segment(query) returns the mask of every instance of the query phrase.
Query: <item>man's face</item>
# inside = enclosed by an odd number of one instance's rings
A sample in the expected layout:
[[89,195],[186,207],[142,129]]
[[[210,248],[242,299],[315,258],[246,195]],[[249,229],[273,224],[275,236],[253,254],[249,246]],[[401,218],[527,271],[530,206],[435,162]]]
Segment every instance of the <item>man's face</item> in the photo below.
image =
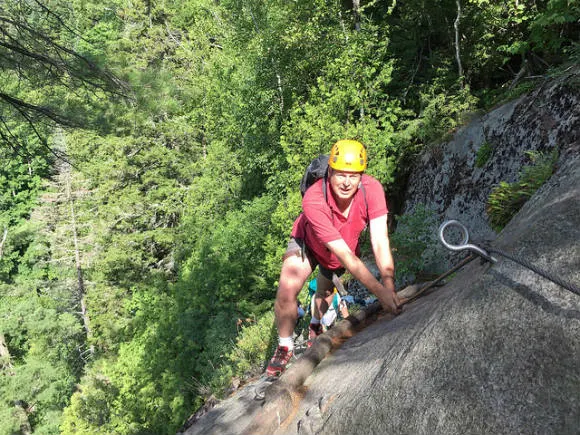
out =
[[335,195],[338,200],[347,200],[353,197],[357,190],[363,173],[357,172],[339,171],[332,169],[330,169],[329,183]]

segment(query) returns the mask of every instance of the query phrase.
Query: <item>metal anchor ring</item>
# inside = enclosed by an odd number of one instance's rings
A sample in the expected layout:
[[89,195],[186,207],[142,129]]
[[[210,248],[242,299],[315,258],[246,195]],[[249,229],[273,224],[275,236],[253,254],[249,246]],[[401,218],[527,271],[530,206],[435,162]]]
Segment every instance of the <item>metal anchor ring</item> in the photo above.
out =
[[[447,248],[453,251],[469,250],[475,253],[489,261],[494,262],[498,261],[494,257],[490,256],[490,254],[481,248],[475,245],[469,243],[469,234],[467,228],[463,224],[456,220],[449,220],[440,225],[438,233],[441,243]],[[459,245],[455,245],[451,244],[445,240],[444,231],[451,226],[456,227],[460,229],[462,236],[462,240]]]

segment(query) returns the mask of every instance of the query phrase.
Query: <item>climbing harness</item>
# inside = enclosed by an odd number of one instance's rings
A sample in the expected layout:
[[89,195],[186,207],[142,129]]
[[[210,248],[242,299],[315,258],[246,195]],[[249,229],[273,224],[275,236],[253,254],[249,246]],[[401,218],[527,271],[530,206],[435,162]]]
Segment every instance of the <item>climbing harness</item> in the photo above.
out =
[[[469,243],[469,236],[467,228],[463,224],[456,220],[450,220],[444,222],[439,228],[438,234],[440,240],[445,247],[453,251],[457,251],[468,250],[476,254],[487,261],[495,264],[498,260],[490,254],[500,255],[525,267],[545,278],[574,293],[580,296],[580,288],[557,277],[552,274],[540,269],[526,261],[497,249],[483,249],[475,245]],[[461,241],[458,245],[454,245],[445,240],[445,230],[450,227],[457,227],[461,232]]]

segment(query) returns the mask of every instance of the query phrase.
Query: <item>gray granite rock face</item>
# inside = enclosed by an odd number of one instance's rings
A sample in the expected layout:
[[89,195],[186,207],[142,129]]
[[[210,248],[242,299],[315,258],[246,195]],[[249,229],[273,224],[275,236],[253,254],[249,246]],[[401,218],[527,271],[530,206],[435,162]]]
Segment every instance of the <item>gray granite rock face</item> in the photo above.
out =
[[189,427],[178,433],[188,435],[234,435],[242,433],[243,429],[252,422],[253,417],[258,413],[263,402],[257,399],[258,395],[262,394],[265,389],[270,383],[263,379],[257,379],[247,384],[228,399],[224,400],[211,409]]
[[[440,222],[449,219],[457,219],[466,225],[474,239],[483,242],[493,241],[497,236],[489,225],[485,208],[490,191],[502,181],[511,182],[517,181],[520,171],[530,162],[527,152],[536,151],[547,153],[557,148],[561,155],[580,141],[580,68],[574,68],[555,80],[548,81],[533,92],[500,107],[475,120],[457,132],[450,142],[435,146],[421,156],[410,177],[405,198],[405,214],[411,211],[419,204],[424,204],[436,213]],[[482,146],[492,147],[492,154],[482,167],[476,167],[477,154]],[[438,269],[448,267],[453,261],[453,257],[438,251],[436,255],[444,260]]]

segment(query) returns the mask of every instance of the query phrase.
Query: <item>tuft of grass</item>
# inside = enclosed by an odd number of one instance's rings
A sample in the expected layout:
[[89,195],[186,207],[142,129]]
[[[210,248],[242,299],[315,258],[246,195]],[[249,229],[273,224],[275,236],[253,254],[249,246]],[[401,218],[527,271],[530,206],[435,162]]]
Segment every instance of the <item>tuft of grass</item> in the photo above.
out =
[[488,162],[492,155],[494,150],[494,145],[489,142],[485,141],[480,147],[477,152],[475,162],[475,167],[482,168]]
[[541,186],[550,178],[554,171],[558,155],[556,150],[549,154],[545,154],[538,152],[528,152],[528,156],[532,161],[532,165],[526,167],[522,170],[518,181],[513,183],[502,182],[492,190],[488,198],[486,209],[491,226],[497,232],[501,231],[526,202],[537,190]]

